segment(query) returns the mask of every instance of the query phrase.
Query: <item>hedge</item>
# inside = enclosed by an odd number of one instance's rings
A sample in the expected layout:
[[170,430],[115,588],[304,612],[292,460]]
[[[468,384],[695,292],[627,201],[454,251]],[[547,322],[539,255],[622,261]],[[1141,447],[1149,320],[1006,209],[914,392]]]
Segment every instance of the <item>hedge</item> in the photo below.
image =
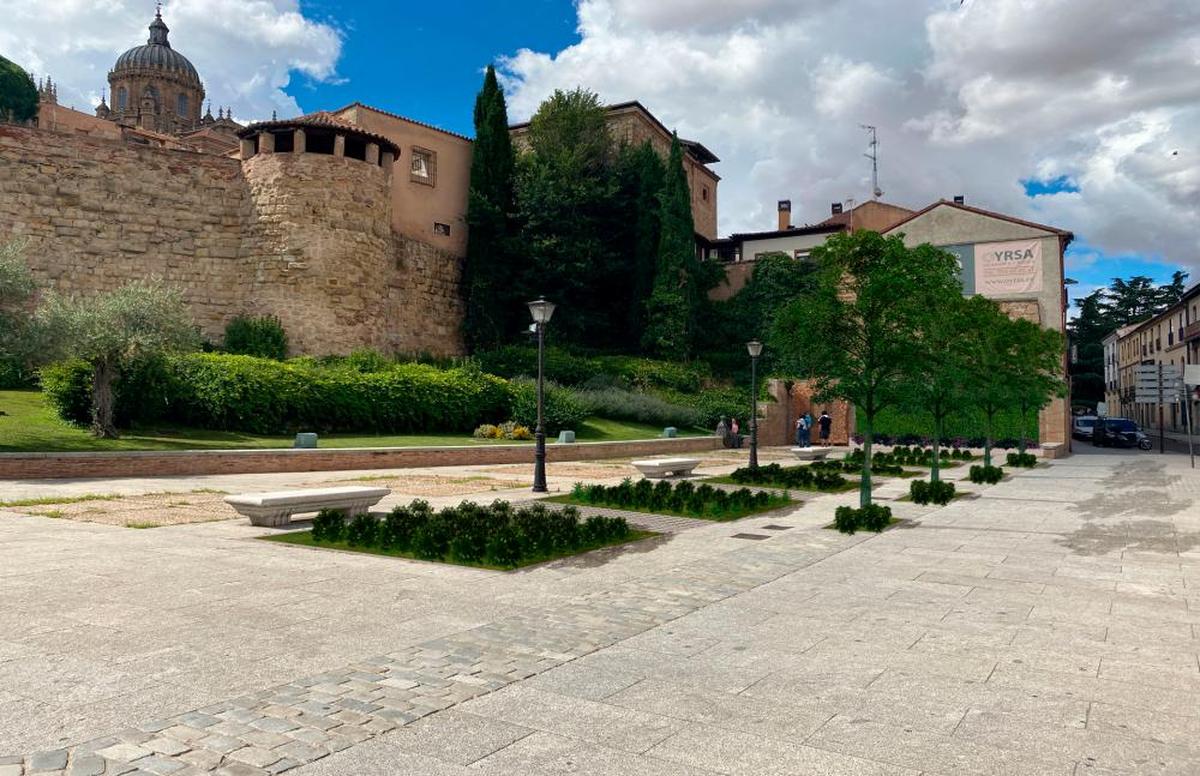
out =
[[[216,430],[229,430],[260,434],[287,434],[300,430],[397,433],[440,431],[473,431],[480,423],[508,419],[512,408],[520,406],[522,393],[503,380],[470,367],[443,370],[418,364],[396,365],[384,371],[364,373],[350,368],[321,368],[304,361],[282,362],[240,355],[197,353],[170,357],[160,362],[135,366],[123,375],[116,392],[118,422],[124,425],[165,421]],[[43,369],[42,380],[46,397],[64,419],[85,424],[90,416],[91,370],[80,361]]]
[[[562,430],[577,430],[591,412],[590,407],[573,391],[548,381],[544,387],[544,413],[545,431],[547,435],[556,435]],[[511,410],[506,416],[520,425],[536,430],[537,417],[536,382],[528,379],[515,379],[508,384],[511,395]]]
[[[873,429],[875,441],[884,445],[888,439],[899,444],[926,443],[933,435],[933,423],[927,414],[917,411],[906,411],[893,408],[881,411],[876,418]],[[981,447],[986,434],[984,415],[979,410],[969,409],[947,418],[943,432],[944,442],[958,440],[961,446]],[[1021,436],[1022,424],[1019,412],[1005,411],[997,414],[993,421],[993,439],[1007,442],[1012,441],[1012,447]],[[1037,441],[1039,433],[1037,413],[1032,413],[1024,430],[1026,439]],[[862,429],[866,425],[860,412],[857,421],[857,428]]]
[[[545,350],[543,366],[545,377],[565,386],[620,387],[644,390],[653,389],[669,389],[686,393],[696,393],[711,381],[711,374],[706,364],[697,362],[686,364],[677,362],[621,355],[590,356],[572,353],[562,348],[549,347]],[[505,377],[536,377],[537,365],[537,350],[532,347],[511,346],[476,354],[476,358],[485,372]]]
[[629,421],[665,427],[695,428],[703,426],[701,413],[693,406],[682,403],[674,403],[656,395],[614,388],[595,390],[580,390],[579,397],[590,408],[590,414],[612,419]]

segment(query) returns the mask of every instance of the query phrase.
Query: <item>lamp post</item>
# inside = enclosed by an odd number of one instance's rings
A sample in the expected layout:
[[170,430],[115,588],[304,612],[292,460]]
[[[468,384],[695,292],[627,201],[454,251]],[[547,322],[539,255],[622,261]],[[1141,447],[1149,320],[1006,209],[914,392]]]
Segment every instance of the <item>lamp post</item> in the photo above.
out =
[[751,359],[752,385],[751,397],[752,410],[750,416],[750,446],[749,469],[758,469],[757,448],[757,362],[763,348],[763,344],[755,339],[747,343],[747,349]]
[[544,360],[544,337],[545,329],[555,309],[555,304],[541,298],[527,304],[532,316],[537,335],[538,349],[536,396],[537,402],[537,423],[535,433],[535,465],[532,491],[536,493],[544,493],[548,490],[546,481],[545,464],[544,391],[543,366]]

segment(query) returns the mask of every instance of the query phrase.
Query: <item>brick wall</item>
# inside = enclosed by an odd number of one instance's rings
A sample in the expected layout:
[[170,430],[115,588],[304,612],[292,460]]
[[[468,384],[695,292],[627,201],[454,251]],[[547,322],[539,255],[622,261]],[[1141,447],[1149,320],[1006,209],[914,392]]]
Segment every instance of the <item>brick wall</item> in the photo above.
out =
[[[327,471],[516,463],[529,463],[532,469],[534,449],[528,445],[482,445],[438,448],[411,448],[220,451],[141,452],[123,453],[0,453],[0,479],[57,479],[87,477],[131,477],[311,471]],[[623,442],[584,443],[565,445],[551,444],[546,447],[549,462],[678,454],[718,449],[721,443],[718,437],[704,437]]]

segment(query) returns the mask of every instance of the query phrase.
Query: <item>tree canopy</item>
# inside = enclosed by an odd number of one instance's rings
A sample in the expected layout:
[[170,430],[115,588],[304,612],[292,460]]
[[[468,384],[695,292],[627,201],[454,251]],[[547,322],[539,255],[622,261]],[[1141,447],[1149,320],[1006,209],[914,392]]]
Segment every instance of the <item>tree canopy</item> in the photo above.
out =
[[37,117],[39,100],[36,85],[27,71],[0,55],[0,121],[22,123],[30,121]]

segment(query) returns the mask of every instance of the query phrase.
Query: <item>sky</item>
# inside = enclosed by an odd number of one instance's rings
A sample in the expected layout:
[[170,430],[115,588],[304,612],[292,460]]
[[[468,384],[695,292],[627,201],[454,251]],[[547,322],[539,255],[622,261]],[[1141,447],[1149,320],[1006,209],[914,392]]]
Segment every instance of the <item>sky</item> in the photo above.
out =
[[[878,127],[879,182],[884,200],[913,208],[960,194],[971,204],[1072,230],[1077,235],[1066,260],[1076,297],[1115,278],[1144,273],[1164,282],[1180,267],[1200,281],[1200,3],[1195,0],[723,0],[457,0],[415,5],[370,0],[168,0],[163,11],[173,46],[197,65],[215,109],[224,104],[242,121],[334,108],[356,100],[469,135],[473,100],[488,62],[499,66],[513,121],[526,119],[553,89],[584,86],[608,102],[637,99],[682,136],[701,141],[718,155],[720,232],[774,229],[776,200],[792,199],[794,223],[818,222],[834,202],[870,198],[871,183],[865,123]],[[144,41],[155,6],[146,0],[0,0],[0,54],[59,83],[60,102],[86,108],[99,101],[109,67],[120,52]]]

